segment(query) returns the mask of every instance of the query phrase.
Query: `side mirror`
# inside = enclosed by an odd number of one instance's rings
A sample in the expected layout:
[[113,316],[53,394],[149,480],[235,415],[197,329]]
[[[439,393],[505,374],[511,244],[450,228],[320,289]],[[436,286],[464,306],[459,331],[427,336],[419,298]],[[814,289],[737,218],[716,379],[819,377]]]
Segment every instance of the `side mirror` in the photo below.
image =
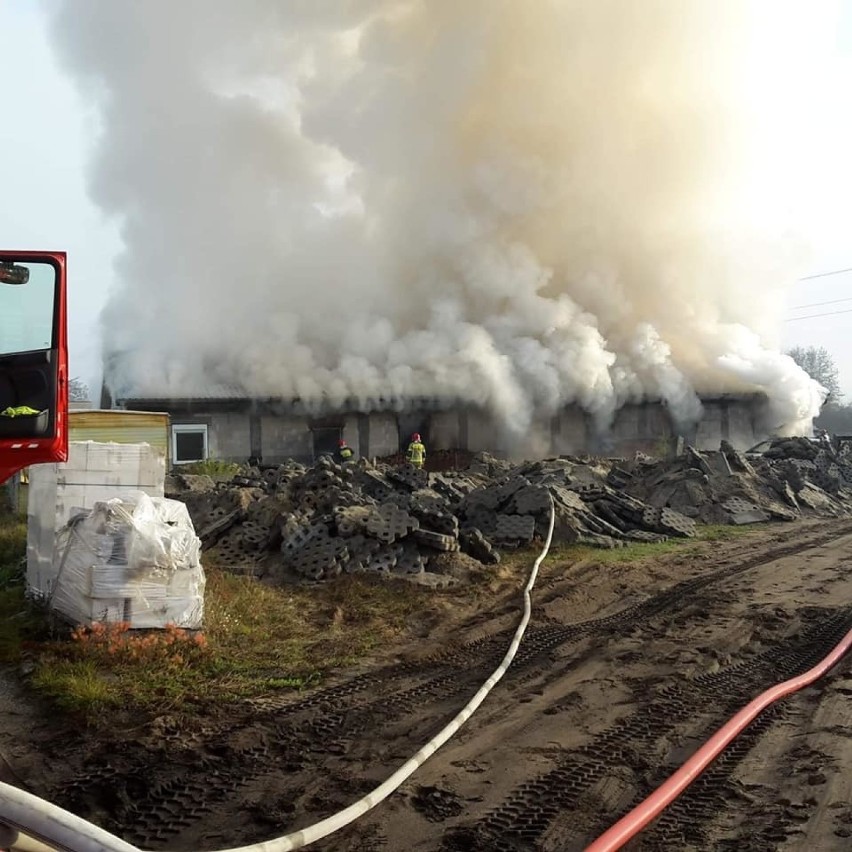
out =
[[12,263],[0,262],[0,283],[4,283],[14,285],[23,285],[29,282],[30,272],[28,267]]

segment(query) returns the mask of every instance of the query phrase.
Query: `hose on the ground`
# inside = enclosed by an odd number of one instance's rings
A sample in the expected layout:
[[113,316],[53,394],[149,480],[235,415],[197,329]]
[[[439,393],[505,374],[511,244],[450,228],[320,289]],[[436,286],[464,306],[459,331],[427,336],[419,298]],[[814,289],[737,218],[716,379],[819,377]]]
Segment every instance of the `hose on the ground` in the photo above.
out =
[[[381,784],[365,796],[341,811],[311,826],[269,841],[230,849],[224,852],[284,852],[305,847],[339,830],[365,814],[389,796],[433,754],[456,733],[473,714],[496,684],[501,680],[515,656],[531,616],[532,607],[530,594],[541,564],[548,554],[552,539],[555,519],[553,501],[550,497],[550,513],[548,533],[542,550],[535,561],[523,591],[524,611],[508,650],[500,664],[461,711],[434,737]],[[137,848],[59,807],[9,785],[0,783],[0,824],[6,823],[25,834],[33,836],[64,852],[140,852]]]
[[586,848],[586,852],[614,852],[634,837],[678,797],[737,736],[765,709],[782,698],[809,685],[827,673],[852,647],[852,630],[850,630],[833,650],[819,663],[803,674],[778,684],[765,691],[743,708],[717,731],[706,743],[657,789]]

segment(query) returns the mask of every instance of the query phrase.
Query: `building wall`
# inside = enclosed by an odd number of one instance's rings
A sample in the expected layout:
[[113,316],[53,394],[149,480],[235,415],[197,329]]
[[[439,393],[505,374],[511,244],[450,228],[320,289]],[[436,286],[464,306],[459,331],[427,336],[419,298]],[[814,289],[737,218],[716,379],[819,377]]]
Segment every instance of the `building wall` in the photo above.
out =
[[302,462],[313,462],[313,440],[307,417],[280,415],[262,415],[261,420],[262,448],[263,464],[278,464],[290,459]]
[[428,440],[432,449],[439,450],[457,449],[461,447],[460,440],[461,436],[460,421],[460,413],[457,409],[443,412],[435,412],[430,416],[427,429]]
[[629,404],[617,410],[610,434],[603,438],[608,455],[630,456],[637,452],[642,452],[657,455],[665,455],[675,433],[666,408],[658,404],[646,404]]
[[208,445],[210,458],[244,461],[251,455],[250,424],[248,414],[239,412],[217,414],[211,417],[211,425],[208,431]]
[[756,434],[755,422],[758,412],[762,405],[759,400],[730,398],[730,399],[704,401],[703,406],[703,416],[696,430],[692,443],[697,449],[718,449],[721,441],[727,439],[736,449],[745,450],[757,443],[763,437]]
[[400,451],[400,439],[399,426],[396,414],[391,412],[373,412],[366,416],[369,423],[365,454],[369,458],[392,455]]
[[359,454],[359,416],[356,414],[348,414],[344,417],[343,426],[342,437],[357,454]]
[[746,450],[752,447],[764,438],[759,432],[755,425],[759,418],[762,406],[747,406],[733,402],[728,405],[729,417],[729,433],[727,439],[733,444],[736,449]]
[[551,429],[552,452],[556,455],[568,455],[581,453],[589,449],[589,428],[587,415],[580,409],[576,407],[568,407],[552,418]]
[[248,413],[238,412],[195,412],[191,413],[177,412],[171,418],[171,426],[202,424],[207,426],[208,458],[242,462],[246,461],[251,454],[250,426]]
[[723,420],[723,407],[718,404],[708,402],[703,404],[703,416],[696,429],[694,438],[689,442],[698,449],[717,449],[721,440],[727,437],[727,428]]
[[493,453],[498,449],[495,445],[495,429],[493,419],[483,412],[471,409],[465,412],[467,445],[460,448],[475,452],[489,451]]
[[[363,457],[372,458],[394,455],[404,449],[412,429],[423,432],[429,450],[456,449],[527,457],[591,452],[627,457],[638,451],[659,454],[674,446],[677,436],[666,407],[657,403],[632,404],[618,410],[608,435],[597,435],[587,414],[575,406],[568,406],[555,416],[531,425],[524,436],[525,446],[514,446],[491,415],[474,409],[458,408],[447,411],[347,413],[313,420],[305,414],[277,413],[270,409],[263,409],[247,404],[217,411],[212,404],[207,411],[199,401],[192,412],[173,410],[170,417],[173,425],[204,423],[208,428],[208,455],[212,458],[242,462],[259,454],[265,464],[276,464],[291,459],[310,464],[315,458],[320,433],[311,428],[322,429],[323,446],[336,443],[338,433]],[[749,448],[765,437],[756,426],[766,403],[761,398],[735,397],[705,400],[703,420],[682,439],[700,449],[717,449],[724,438],[740,450]],[[163,401],[157,401],[155,410],[164,410]],[[142,408],[141,401],[135,401],[137,408]]]

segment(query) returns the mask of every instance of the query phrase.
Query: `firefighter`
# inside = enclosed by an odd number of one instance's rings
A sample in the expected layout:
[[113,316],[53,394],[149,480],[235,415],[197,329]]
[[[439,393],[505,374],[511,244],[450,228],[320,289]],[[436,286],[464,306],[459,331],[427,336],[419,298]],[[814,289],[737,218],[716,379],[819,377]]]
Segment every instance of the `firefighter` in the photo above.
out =
[[419,433],[414,433],[411,437],[411,441],[407,449],[406,455],[406,459],[410,464],[419,469],[424,467],[426,455],[426,449],[424,445],[421,441],[421,437]]
[[339,464],[342,464],[354,461],[354,452],[343,438],[338,441],[338,447],[335,459]]

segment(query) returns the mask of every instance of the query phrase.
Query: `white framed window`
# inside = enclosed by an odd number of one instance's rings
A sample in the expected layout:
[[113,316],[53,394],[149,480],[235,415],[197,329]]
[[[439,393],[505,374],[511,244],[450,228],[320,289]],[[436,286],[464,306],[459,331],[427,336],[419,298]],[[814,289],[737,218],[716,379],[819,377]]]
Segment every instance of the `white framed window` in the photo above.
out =
[[206,424],[174,424],[172,428],[172,464],[181,464],[202,461],[208,459],[208,428]]

